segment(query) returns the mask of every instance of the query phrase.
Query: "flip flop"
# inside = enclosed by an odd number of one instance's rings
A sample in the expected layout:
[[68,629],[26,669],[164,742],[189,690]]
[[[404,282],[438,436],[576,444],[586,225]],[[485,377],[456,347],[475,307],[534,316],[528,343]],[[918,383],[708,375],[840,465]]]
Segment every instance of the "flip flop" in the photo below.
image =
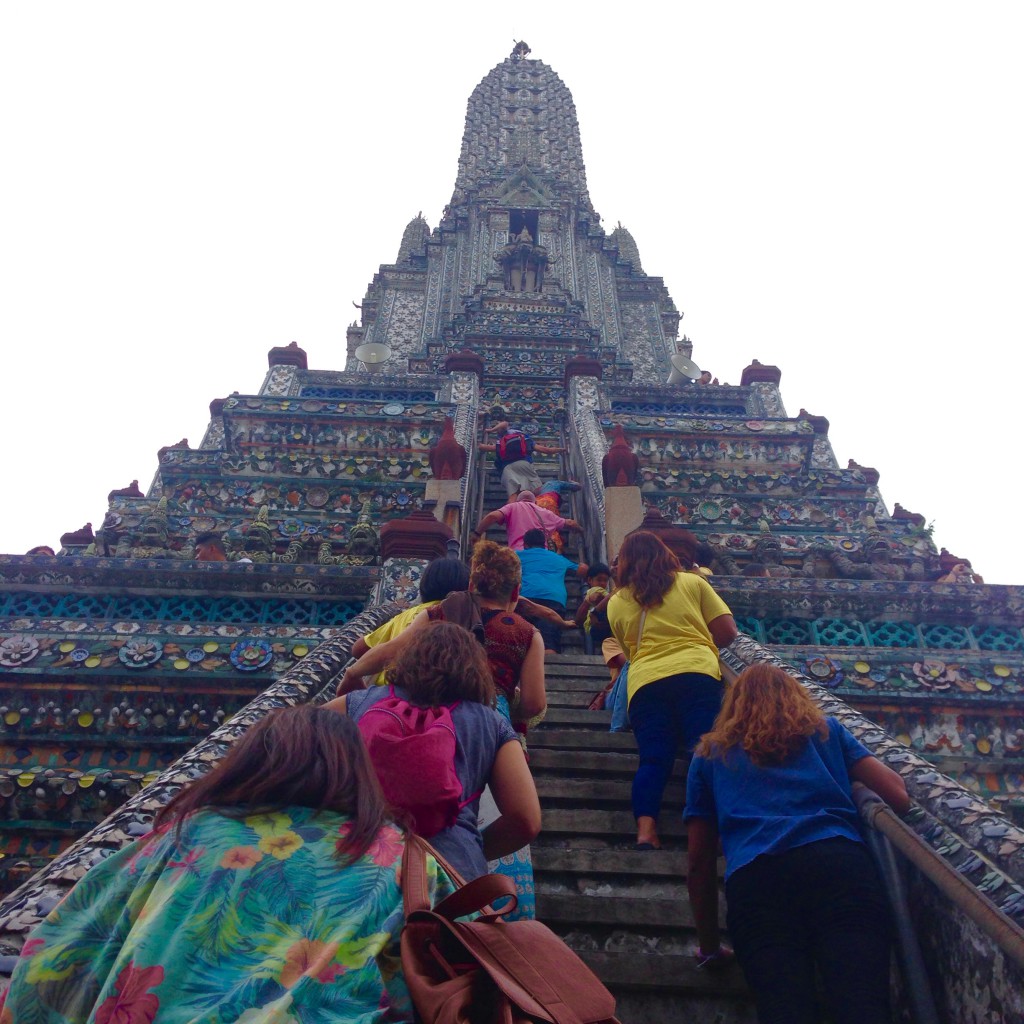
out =
[[634,849],[637,851],[652,851],[660,848],[651,843],[647,842],[636,842]]

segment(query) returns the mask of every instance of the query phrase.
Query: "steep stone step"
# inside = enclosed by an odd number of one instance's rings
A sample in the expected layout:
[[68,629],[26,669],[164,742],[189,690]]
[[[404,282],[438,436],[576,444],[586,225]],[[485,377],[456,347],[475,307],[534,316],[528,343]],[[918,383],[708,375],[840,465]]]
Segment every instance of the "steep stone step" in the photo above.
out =
[[[630,752],[613,752],[601,750],[567,750],[546,748],[541,745],[531,743],[529,759],[531,770],[537,779],[546,771],[571,771],[575,773],[588,773],[627,776],[631,778],[636,769],[637,761],[635,748]],[[540,731],[531,734],[531,740],[540,737]],[[595,740],[595,747],[599,741]]]
[[[566,834],[570,835],[593,834],[604,836],[614,836],[633,839],[636,831],[635,819],[630,809],[619,810],[549,807],[543,807],[543,835]],[[664,812],[659,819],[659,833],[664,841],[670,841],[676,848],[685,840],[686,830],[680,816]],[[660,851],[643,851],[652,854]]]
[[608,672],[600,655],[589,655],[581,653],[572,655],[560,654],[550,654],[546,656],[546,670],[556,674],[564,673],[568,670],[574,673],[593,674],[602,674],[607,676]]
[[549,691],[549,708],[544,720],[548,726],[578,726],[585,729],[608,731],[608,727],[611,721],[611,711],[591,711],[585,708],[581,708],[556,704],[552,707],[551,695]]
[[593,694],[605,688],[611,679],[609,670],[603,665],[578,665],[553,663],[554,657],[565,658],[572,655],[546,655],[545,669],[546,685],[550,688]]
[[[757,1024],[756,1014],[746,998],[745,990],[726,986],[732,983],[730,978],[713,978],[703,982],[705,987],[700,987],[699,977],[684,988],[680,987],[678,991],[649,988],[624,988],[613,983],[608,986],[617,996],[616,1014],[624,1024]],[[696,970],[692,957],[683,957],[680,964],[673,968],[685,981],[685,972],[691,971],[700,976],[703,972]],[[614,970],[606,960],[599,963],[595,961],[590,964],[597,974],[600,970]],[[732,968],[728,973],[735,976],[739,974],[738,968]],[[610,957],[619,954],[605,954]]]
[[[632,988],[667,988],[676,993],[730,993],[736,996],[747,995],[741,973],[737,968],[721,973],[703,971],[697,968],[695,943],[661,950],[642,936],[621,934],[609,936],[609,942],[626,947],[619,951],[577,949],[580,955],[609,987],[620,985]],[[677,1001],[674,1016],[670,1018],[632,1017],[634,1021],[661,1019],[690,1022],[689,1006],[681,1013],[682,1008]],[[725,1019],[756,1020],[747,1008],[747,1015]],[[735,1007],[733,1013],[743,1012],[741,1008]]]
[[530,749],[548,747],[577,748],[603,750],[630,750],[635,751],[636,747],[632,733],[619,733],[603,732],[587,729],[566,729],[554,727],[547,729],[542,726],[530,731],[529,740]]
[[[530,765],[542,800],[543,830],[532,849],[539,916],[569,943],[616,995],[618,1016],[626,1024],[663,1024],[680,1021],[714,1024],[754,1024],[755,1017],[738,968],[712,975],[696,967],[697,941],[687,895],[686,829],[681,819],[687,759],[678,759],[665,794],[658,827],[666,849],[644,852],[634,850],[635,824],[630,805],[631,784],[638,762],[633,734],[608,732],[609,712],[590,712],[579,704],[609,678],[599,659],[568,655],[548,661],[549,710],[547,720],[530,735]],[[720,879],[725,862],[718,861]]]
[[[538,875],[550,874],[592,876],[621,880],[621,876],[640,876],[648,878],[666,877],[684,881],[688,870],[686,851],[679,849],[666,849],[654,851],[637,851],[630,846],[610,845],[599,839],[584,836],[570,839],[539,842],[532,847],[534,868]],[[719,878],[724,877],[724,859],[719,858],[718,867]]]
[[652,929],[691,930],[695,927],[689,905],[685,900],[685,892],[660,898],[651,896],[627,897],[616,891],[612,896],[612,887],[598,884],[581,894],[576,892],[560,893],[545,893],[543,883],[538,887],[537,898],[538,915],[550,926],[553,921],[575,925],[602,925]]
[[[540,776],[534,779],[544,807],[553,807],[556,803],[562,805],[577,802],[593,804],[615,802],[621,805],[630,803],[632,779],[607,779],[596,783],[593,778],[586,779]],[[685,780],[672,778],[666,788],[662,807],[670,814],[672,808],[681,808],[685,799]]]

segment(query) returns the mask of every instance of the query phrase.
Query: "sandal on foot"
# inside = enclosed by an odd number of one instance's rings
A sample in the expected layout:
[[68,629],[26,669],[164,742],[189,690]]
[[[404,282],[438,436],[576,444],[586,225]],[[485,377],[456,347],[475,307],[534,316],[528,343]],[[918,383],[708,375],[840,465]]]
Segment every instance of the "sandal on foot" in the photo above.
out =
[[714,953],[706,954],[699,948],[695,955],[698,969],[702,969],[714,972],[728,969],[735,961],[735,953],[729,948],[721,945]]

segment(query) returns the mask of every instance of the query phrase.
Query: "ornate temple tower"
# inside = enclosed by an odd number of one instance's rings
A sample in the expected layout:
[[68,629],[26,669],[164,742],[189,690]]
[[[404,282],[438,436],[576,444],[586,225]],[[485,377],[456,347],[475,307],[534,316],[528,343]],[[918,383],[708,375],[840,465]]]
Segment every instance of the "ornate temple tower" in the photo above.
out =
[[362,325],[349,329],[349,366],[355,365],[357,347],[366,344],[387,345],[392,363],[417,373],[438,369],[441,354],[466,346],[485,356],[489,374],[560,378],[566,360],[576,355],[599,359],[608,378],[653,383],[665,380],[676,345],[679,316],[661,280],[644,275],[634,241],[623,227],[607,236],[589,199],[575,108],[568,90],[550,67],[517,53],[489,72],[470,97],[454,192],[438,227],[430,233],[419,216],[406,228],[396,264],[380,268],[364,299]]
[[[893,743],[939,818],[956,826],[1007,872],[989,884],[1024,918],[1024,895],[1007,878],[1024,874],[1024,836],[936,769],[1012,816],[1024,816],[1024,634],[1024,588],[951,581],[956,557],[934,549],[925,516],[884,503],[876,468],[836,463],[825,416],[784,410],[780,368],[751,360],[734,387],[702,377],[663,281],[644,272],[636,242],[621,224],[607,233],[589,198],[573,99],[556,73],[521,44],[472,91],[451,201],[433,230],[419,214],[404,230],[395,262],[378,268],[348,334],[345,370],[311,370],[296,343],[273,349],[260,393],[216,398],[206,436],[194,449],[184,440],[160,449],[153,485],[112,489],[101,527],[68,532],[57,555],[0,556],[0,804],[4,811],[0,881],[9,889],[159,777],[147,808],[218,755],[207,747],[177,760],[239,711],[243,724],[281,700],[310,699],[317,689],[289,684],[350,619],[389,600],[413,602],[423,560],[465,545],[497,482],[478,446],[498,418],[567,449],[563,463],[543,469],[582,481],[574,515],[586,526],[584,557],[607,560],[632,528],[692,530],[704,544],[714,583],[738,617],[743,659],[777,658],[872,720],[860,733],[869,745]],[[226,544],[225,561],[197,559],[197,537],[213,533]],[[991,865],[976,857],[956,866],[980,880]],[[130,834],[115,818],[105,834],[112,846]]]

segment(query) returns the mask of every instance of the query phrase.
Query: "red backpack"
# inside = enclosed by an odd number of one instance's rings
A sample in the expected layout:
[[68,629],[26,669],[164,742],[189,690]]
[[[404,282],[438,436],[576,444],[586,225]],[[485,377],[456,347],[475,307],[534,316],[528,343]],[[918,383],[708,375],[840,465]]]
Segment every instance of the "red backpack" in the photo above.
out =
[[527,459],[531,456],[533,449],[532,440],[526,435],[517,431],[508,431],[497,440],[495,455],[498,461],[503,464],[507,464]]
[[357,723],[385,796],[391,806],[408,814],[415,832],[427,839],[454,824],[460,809],[481,794],[462,800],[463,788],[455,771],[456,735],[451,713],[459,704],[431,708],[416,707],[397,695],[392,685],[388,696],[371,705],[362,715]]

